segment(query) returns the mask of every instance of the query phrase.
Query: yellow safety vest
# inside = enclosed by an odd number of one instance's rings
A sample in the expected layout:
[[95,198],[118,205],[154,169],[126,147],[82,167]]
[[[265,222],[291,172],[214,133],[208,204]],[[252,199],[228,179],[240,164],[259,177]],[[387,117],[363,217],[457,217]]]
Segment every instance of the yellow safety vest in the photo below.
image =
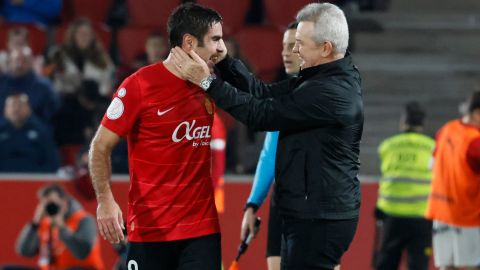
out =
[[428,198],[431,188],[431,169],[432,153],[435,146],[435,141],[431,138],[421,134],[412,132],[408,132],[393,136],[383,141],[378,150],[381,161],[381,169],[382,177],[379,184],[379,191],[377,203],[377,208],[390,215],[404,217],[423,217],[425,213]]

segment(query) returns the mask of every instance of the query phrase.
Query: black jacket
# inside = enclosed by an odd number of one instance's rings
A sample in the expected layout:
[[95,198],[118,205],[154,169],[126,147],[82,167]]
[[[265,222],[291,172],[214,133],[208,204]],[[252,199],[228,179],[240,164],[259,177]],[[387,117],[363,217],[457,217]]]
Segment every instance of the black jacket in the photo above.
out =
[[360,201],[359,181],[357,177],[359,169],[359,149],[363,126],[363,106],[360,74],[352,62],[351,56],[347,54],[343,59],[302,70],[297,77],[273,84],[264,84],[251,75],[240,61],[228,57],[217,65],[223,80],[215,79],[208,90],[209,95],[214,99],[217,105],[254,130],[273,131],[280,130],[275,169],[276,184],[274,200],[283,215],[304,218],[333,219],[350,219],[358,216]]

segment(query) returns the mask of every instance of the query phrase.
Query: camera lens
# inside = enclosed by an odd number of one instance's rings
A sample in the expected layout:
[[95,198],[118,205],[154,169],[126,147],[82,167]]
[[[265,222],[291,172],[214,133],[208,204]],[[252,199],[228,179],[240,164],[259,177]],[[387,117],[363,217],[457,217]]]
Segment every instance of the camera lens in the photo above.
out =
[[45,207],[45,210],[48,215],[50,216],[54,216],[58,213],[60,209],[59,205],[53,202],[49,202]]

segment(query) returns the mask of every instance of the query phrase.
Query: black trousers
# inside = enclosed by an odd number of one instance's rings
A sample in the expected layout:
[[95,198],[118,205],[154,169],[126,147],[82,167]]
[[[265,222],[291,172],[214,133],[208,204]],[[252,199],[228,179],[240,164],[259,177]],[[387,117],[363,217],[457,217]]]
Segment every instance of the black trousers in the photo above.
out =
[[354,237],[359,219],[338,220],[302,219],[283,217],[283,233],[281,270],[296,270],[300,269],[305,270],[332,270],[335,266],[339,264],[342,256],[347,250]]
[[385,215],[382,220],[378,220],[382,227],[380,241],[380,250],[377,251],[376,258],[376,270],[394,270],[398,269],[401,260],[402,254],[405,250],[408,252],[408,270],[427,270],[428,268],[430,254],[432,243],[432,222],[421,218],[404,218]]
[[267,250],[266,255],[267,257],[276,256],[281,256],[282,231],[282,219],[278,210],[273,200],[273,196],[271,196],[269,216],[268,230],[267,239]]
[[202,270],[221,270],[221,238],[220,234],[213,234],[201,237],[167,242],[132,242],[128,243],[127,260],[127,270],[189,270],[193,269]]

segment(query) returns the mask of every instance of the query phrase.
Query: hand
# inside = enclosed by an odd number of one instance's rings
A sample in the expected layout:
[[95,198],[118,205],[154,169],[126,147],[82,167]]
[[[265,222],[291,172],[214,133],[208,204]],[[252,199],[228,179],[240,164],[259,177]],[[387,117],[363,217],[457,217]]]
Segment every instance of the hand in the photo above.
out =
[[60,227],[64,226],[64,219],[69,207],[69,203],[65,201],[61,202],[57,202],[57,203],[59,206],[60,207],[58,213],[55,215],[50,217],[51,221],[54,226]]
[[99,229],[100,235],[106,240],[113,244],[116,244],[124,240],[124,235],[122,229],[124,229],[122,212],[120,208],[113,198],[109,199],[105,199],[98,202],[97,213],[97,221]]
[[254,214],[254,209],[250,207],[249,207],[245,210],[244,214],[241,227],[241,233],[240,238],[243,242],[249,235],[253,235],[251,236],[254,237],[256,232],[254,228],[257,217],[255,213]]
[[51,217],[51,221],[53,225],[60,228],[61,227],[64,225],[64,217],[65,213],[58,212],[55,216],[53,216]]
[[40,222],[45,213],[45,203],[42,199],[37,206],[35,211],[34,216],[32,221],[33,223],[38,225]]
[[173,62],[181,76],[185,79],[199,86],[202,80],[206,78],[210,75],[210,70],[206,62],[192,50],[188,54],[179,47],[176,47],[171,50]]

